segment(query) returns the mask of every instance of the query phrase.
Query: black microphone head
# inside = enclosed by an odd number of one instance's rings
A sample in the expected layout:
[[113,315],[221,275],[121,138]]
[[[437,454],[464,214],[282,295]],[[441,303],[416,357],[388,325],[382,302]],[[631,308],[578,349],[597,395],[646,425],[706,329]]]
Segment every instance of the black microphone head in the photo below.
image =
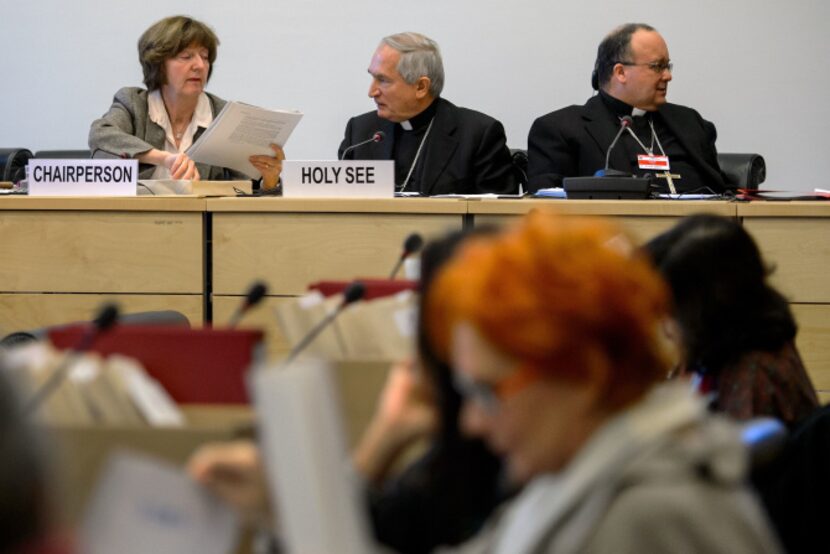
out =
[[417,252],[422,248],[424,242],[422,236],[418,233],[412,233],[405,239],[403,247],[404,251],[404,255],[407,256]]
[[94,327],[99,331],[103,331],[108,329],[114,325],[117,321],[119,316],[119,310],[116,304],[112,303],[106,303],[99,311],[93,322]]
[[343,298],[342,307],[362,299],[366,291],[365,284],[359,281],[354,281],[346,287],[343,293]]
[[377,143],[382,142],[385,138],[385,132],[381,131],[376,131],[373,136],[372,140]]
[[630,115],[626,115],[620,118],[620,126],[624,128],[629,126],[633,123],[633,119]]
[[261,281],[257,281],[251,285],[247,293],[245,302],[248,307],[252,307],[258,304],[264,297],[267,293],[267,285]]

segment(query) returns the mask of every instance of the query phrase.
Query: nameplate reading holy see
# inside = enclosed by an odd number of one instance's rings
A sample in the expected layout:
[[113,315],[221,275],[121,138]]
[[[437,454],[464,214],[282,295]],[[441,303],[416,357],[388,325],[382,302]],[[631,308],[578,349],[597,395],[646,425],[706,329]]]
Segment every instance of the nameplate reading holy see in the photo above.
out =
[[27,176],[29,196],[135,196],[138,177],[138,160],[103,160],[81,159],[77,160],[59,159],[32,159],[28,161]]
[[315,161],[285,160],[281,174],[284,197],[303,198],[394,198],[394,162],[390,160],[378,161],[374,160]]

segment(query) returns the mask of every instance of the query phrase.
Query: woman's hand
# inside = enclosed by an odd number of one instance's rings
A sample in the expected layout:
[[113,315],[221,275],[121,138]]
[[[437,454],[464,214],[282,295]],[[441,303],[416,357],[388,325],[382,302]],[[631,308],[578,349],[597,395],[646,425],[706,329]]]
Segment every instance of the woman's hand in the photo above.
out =
[[438,424],[438,414],[433,391],[420,366],[408,360],[397,364],[391,368],[379,400],[376,412],[354,453],[353,460],[356,468],[369,482],[382,480],[402,452],[417,440],[429,436],[434,433]]
[[160,166],[165,166],[171,172],[171,179],[196,181],[200,179],[200,175],[194,161],[188,157],[185,153],[172,153],[154,148],[135,157],[139,162],[149,164]]
[[285,155],[281,147],[275,144],[270,144],[271,149],[275,152],[275,156],[258,155],[250,156],[249,161],[262,174],[262,190],[274,189],[278,184],[282,168],[282,163],[285,158]]
[[209,443],[199,448],[191,457],[187,465],[187,471],[191,478],[204,486],[235,509],[245,522],[254,527],[265,528],[271,525],[272,515],[265,473],[258,446],[250,440],[236,440],[238,441]]
[[170,154],[164,159],[164,164],[170,171],[172,179],[198,181],[200,176],[194,161],[188,157],[184,152],[177,154]]

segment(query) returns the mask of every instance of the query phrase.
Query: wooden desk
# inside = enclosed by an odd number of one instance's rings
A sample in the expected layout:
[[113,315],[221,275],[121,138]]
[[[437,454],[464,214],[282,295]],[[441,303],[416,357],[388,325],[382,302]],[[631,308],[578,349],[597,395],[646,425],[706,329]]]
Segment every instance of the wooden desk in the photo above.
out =
[[755,202],[738,205],[738,215],[757,242],[764,258],[774,269],[770,280],[790,301],[799,325],[798,346],[815,386],[819,391],[822,402],[830,402],[830,204],[823,202]]
[[172,308],[186,314],[194,325],[209,317],[220,325],[227,322],[251,282],[259,277],[271,285],[265,306],[245,317],[244,324],[260,326],[269,333],[269,352],[285,352],[287,346],[276,330],[272,306],[304,292],[310,281],[387,275],[396,260],[405,237],[415,230],[429,238],[466,224],[503,223],[536,207],[550,207],[571,214],[616,216],[636,236],[644,241],[669,227],[682,216],[702,212],[740,218],[758,242],[766,259],[777,267],[772,281],[791,300],[800,328],[798,344],[813,379],[824,401],[830,401],[830,274],[830,204],[805,202],[757,202],[746,204],[698,201],[504,200],[406,199],[375,200],[329,199],[141,197],[137,198],[46,198],[0,197],[0,333],[90,318],[103,299],[116,299],[126,312]]
[[618,219],[625,228],[636,238],[644,242],[671,227],[682,217],[698,213],[710,213],[727,217],[736,217],[736,204],[720,201],[610,200],[536,200],[524,199],[519,201],[509,200],[484,200],[467,202],[475,225],[489,224],[501,225],[536,208],[554,209],[566,214],[575,215],[609,216]]
[[[213,321],[226,322],[253,280],[260,279],[269,284],[269,303],[272,307],[281,298],[303,294],[310,283],[321,280],[387,276],[400,255],[403,242],[410,233],[419,231],[427,240],[449,231],[461,229],[467,209],[467,201],[454,199],[400,199],[378,200],[345,199],[225,198],[208,200],[207,207],[212,219],[212,289]],[[273,311],[267,304],[265,309],[251,315],[251,321],[264,326],[269,340],[268,348],[271,353],[285,352],[287,345],[277,329]]]
[[90,318],[103,300],[116,300],[125,312],[165,309],[174,309],[184,313],[195,325],[203,320],[204,260],[203,214],[206,200],[195,198],[45,198],[9,197],[0,200],[0,333]]

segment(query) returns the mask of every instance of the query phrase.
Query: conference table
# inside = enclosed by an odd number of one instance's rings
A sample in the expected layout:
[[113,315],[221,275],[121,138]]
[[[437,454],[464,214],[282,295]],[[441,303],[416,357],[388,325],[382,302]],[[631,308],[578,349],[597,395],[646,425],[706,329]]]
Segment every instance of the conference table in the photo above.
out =
[[605,216],[617,219],[638,241],[645,241],[673,225],[681,217],[695,213],[710,212],[741,221],[757,240],[767,262],[776,268],[771,280],[790,299],[800,327],[798,345],[823,401],[830,400],[830,293],[826,283],[830,267],[830,204],[813,202],[640,201],[493,199],[319,199],[165,197],[97,198],[0,197],[0,333],[90,318],[102,300],[117,300],[126,312],[175,308],[193,323],[227,324],[253,280],[263,280],[270,286],[265,305],[247,315],[242,324],[265,328],[271,355],[283,354],[288,346],[275,325],[274,306],[302,294],[310,283],[321,280],[387,276],[399,256],[404,238],[416,230],[429,239],[450,231],[485,224],[502,225],[535,208],[552,208],[567,214]]

